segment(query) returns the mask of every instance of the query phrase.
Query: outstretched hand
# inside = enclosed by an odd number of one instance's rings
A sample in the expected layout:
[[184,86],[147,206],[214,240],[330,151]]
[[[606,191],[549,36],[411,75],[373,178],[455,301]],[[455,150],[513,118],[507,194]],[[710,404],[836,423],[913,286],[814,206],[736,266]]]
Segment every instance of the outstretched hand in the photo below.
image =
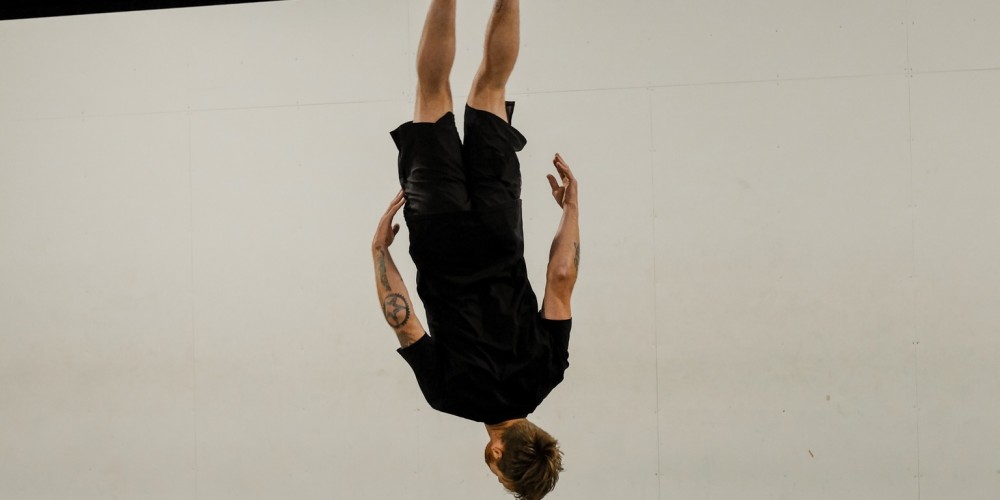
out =
[[568,165],[561,156],[557,153],[553,160],[553,164],[557,171],[561,179],[561,185],[553,175],[549,174],[547,177],[552,190],[552,195],[561,208],[565,208],[566,204],[571,204],[575,205],[577,202],[577,182]]
[[393,243],[394,239],[400,228],[399,224],[393,224],[392,222],[395,215],[398,211],[405,203],[404,191],[400,190],[392,201],[384,214],[378,224],[372,244],[373,248],[387,248]]

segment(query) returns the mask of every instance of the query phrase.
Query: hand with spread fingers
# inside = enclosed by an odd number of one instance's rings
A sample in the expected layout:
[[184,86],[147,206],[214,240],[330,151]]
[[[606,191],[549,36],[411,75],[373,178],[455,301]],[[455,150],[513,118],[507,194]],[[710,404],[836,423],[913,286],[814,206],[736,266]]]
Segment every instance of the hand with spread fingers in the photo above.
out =
[[561,185],[552,174],[547,175],[552,191],[552,195],[561,208],[565,208],[566,204],[576,205],[577,201],[577,181],[565,160],[557,153],[552,161],[561,179]]

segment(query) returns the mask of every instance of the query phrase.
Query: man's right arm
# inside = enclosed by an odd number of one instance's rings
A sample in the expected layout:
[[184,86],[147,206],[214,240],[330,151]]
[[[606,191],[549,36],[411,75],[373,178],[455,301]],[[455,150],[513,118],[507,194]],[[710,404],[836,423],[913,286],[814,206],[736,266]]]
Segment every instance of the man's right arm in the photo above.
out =
[[392,202],[380,221],[372,245],[372,252],[377,293],[384,317],[389,325],[395,331],[401,347],[406,348],[420,340],[425,334],[423,327],[414,313],[411,300],[406,287],[389,251],[389,248],[400,226],[391,224],[394,215],[405,202],[402,190]]
[[554,198],[564,212],[552,243],[546,275],[546,284],[542,310],[544,319],[563,320],[572,319],[571,299],[579,268],[580,250],[579,211],[576,179],[569,167],[559,154],[552,160],[561,178],[562,185],[552,175],[548,176]]

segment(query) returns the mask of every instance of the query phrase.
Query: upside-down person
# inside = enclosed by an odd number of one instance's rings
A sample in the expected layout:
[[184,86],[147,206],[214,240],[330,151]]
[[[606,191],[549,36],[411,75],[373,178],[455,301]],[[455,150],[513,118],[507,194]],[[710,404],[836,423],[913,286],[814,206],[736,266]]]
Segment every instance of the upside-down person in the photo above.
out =
[[[434,409],[484,424],[489,437],[484,460],[503,486],[520,499],[539,500],[554,488],[561,469],[562,454],[556,439],[526,419],[562,380],[567,367],[572,295],[579,265],[579,240],[577,183],[567,163],[557,153],[552,162],[560,179],[547,175],[553,196],[564,213],[550,249],[541,309],[528,279],[525,262],[520,194],[521,186],[520,165],[516,155],[527,141],[510,123],[514,104],[506,101],[505,84],[513,69],[519,50],[519,0],[496,0],[486,35],[484,55],[465,107],[464,145],[456,129],[449,78],[455,54],[455,0],[432,0],[417,54],[418,83],[414,119],[391,132],[399,152],[398,165],[401,188],[380,221],[372,245],[378,296],[385,318],[399,339],[399,353],[412,368],[424,397]],[[410,254],[417,269],[417,291],[426,311],[429,335],[411,309],[412,300],[388,250],[400,226],[392,224],[395,215],[403,206],[410,237]]]

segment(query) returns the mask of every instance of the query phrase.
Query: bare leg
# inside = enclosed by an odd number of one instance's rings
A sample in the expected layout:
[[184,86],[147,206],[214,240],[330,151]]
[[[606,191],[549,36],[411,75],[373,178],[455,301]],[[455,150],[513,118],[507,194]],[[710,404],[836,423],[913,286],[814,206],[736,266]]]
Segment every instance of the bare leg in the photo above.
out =
[[468,103],[471,107],[491,112],[507,121],[505,104],[505,88],[510,75],[514,68],[518,56],[520,40],[519,0],[496,0],[486,34],[483,59],[472,86]]
[[449,79],[455,56],[456,45],[455,38],[455,22],[456,0],[433,0],[428,11],[417,55],[417,67],[418,81],[414,122],[435,122],[453,109],[452,97]]

